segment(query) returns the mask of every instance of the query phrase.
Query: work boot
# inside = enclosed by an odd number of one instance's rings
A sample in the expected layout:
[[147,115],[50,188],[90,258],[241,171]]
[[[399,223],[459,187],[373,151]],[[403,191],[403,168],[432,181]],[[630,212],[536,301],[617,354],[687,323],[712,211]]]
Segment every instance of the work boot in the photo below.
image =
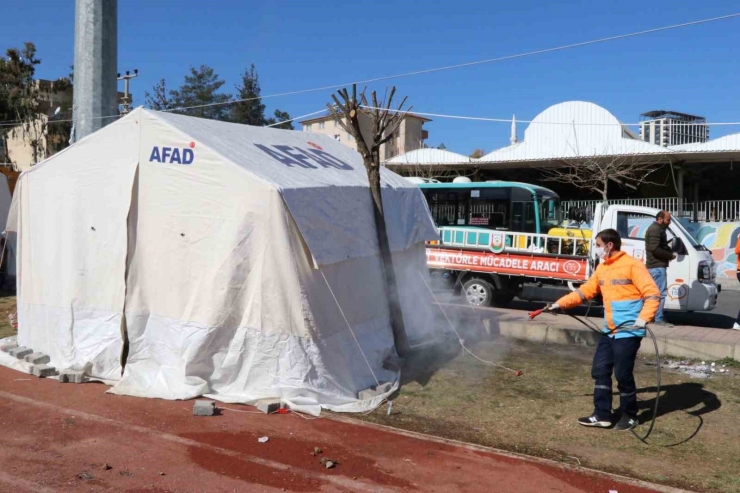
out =
[[627,431],[632,429],[637,426],[638,422],[637,417],[624,414],[615,426],[614,429],[618,431]]
[[674,325],[665,321],[661,321],[663,322],[653,322],[651,325],[668,328],[673,328],[674,326]]
[[732,329],[736,330],[740,330],[740,323],[735,322],[732,328]]
[[580,418],[577,420],[580,425],[590,427],[608,428],[612,426],[612,422],[607,419],[600,419],[595,414],[590,416]]

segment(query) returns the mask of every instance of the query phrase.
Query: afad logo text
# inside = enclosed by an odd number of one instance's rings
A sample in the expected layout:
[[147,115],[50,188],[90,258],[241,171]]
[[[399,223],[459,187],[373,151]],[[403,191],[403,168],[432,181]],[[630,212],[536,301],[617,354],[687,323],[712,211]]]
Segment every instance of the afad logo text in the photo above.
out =
[[190,142],[188,147],[181,148],[177,147],[153,146],[150,156],[149,162],[155,162],[169,164],[191,165],[194,161],[194,150],[195,144],[194,142]]

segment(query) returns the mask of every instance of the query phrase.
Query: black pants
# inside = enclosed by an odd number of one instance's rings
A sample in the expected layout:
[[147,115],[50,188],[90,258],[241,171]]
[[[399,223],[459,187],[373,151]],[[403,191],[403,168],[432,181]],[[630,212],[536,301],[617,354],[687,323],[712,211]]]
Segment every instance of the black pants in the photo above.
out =
[[633,372],[636,356],[642,341],[642,337],[632,337],[617,339],[606,336],[601,336],[593,359],[592,372],[592,377],[595,383],[594,390],[594,414],[600,419],[610,419],[612,408],[612,373],[614,373],[620,395],[620,409],[622,413],[632,416],[636,416],[638,412],[636,390],[636,385]]

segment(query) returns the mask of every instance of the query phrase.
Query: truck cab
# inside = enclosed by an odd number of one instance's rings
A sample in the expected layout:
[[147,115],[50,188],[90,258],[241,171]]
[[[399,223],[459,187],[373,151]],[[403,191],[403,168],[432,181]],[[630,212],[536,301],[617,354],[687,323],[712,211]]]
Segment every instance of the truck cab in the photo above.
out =
[[[664,309],[680,311],[710,311],[716,307],[719,288],[716,283],[716,266],[710,251],[695,240],[678,219],[674,220],[666,231],[669,243],[677,258],[670,262],[667,272],[667,292]],[[609,228],[615,229],[622,239],[622,251],[639,260],[646,261],[645,236],[648,227],[655,221],[655,217],[659,210],[644,207],[621,205],[605,206],[599,203],[595,211],[592,231],[596,232]],[[591,265],[595,265],[594,248],[590,248]]]

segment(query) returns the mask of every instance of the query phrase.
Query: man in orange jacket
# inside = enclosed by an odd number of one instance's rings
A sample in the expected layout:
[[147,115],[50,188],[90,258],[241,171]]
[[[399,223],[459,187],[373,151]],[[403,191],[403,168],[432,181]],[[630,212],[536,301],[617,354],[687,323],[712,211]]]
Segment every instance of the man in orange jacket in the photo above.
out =
[[[735,247],[735,252],[737,260],[737,278],[740,282],[740,235],[738,235]],[[733,326],[733,329],[740,330],[740,310],[736,321]]]
[[590,416],[578,419],[579,425],[607,428],[612,426],[612,372],[615,376],[620,396],[620,418],[614,428],[618,430],[629,430],[636,426],[638,409],[635,382],[633,372],[636,356],[646,331],[646,324],[654,319],[660,303],[660,292],[644,264],[621,251],[621,239],[617,231],[608,228],[596,236],[596,253],[601,261],[591,278],[577,290],[559,299],[549,310],[573,308],[602,293],[605,317],[604,328],[593,359],[592,376],[595,382],[594,391],[594,412]]

